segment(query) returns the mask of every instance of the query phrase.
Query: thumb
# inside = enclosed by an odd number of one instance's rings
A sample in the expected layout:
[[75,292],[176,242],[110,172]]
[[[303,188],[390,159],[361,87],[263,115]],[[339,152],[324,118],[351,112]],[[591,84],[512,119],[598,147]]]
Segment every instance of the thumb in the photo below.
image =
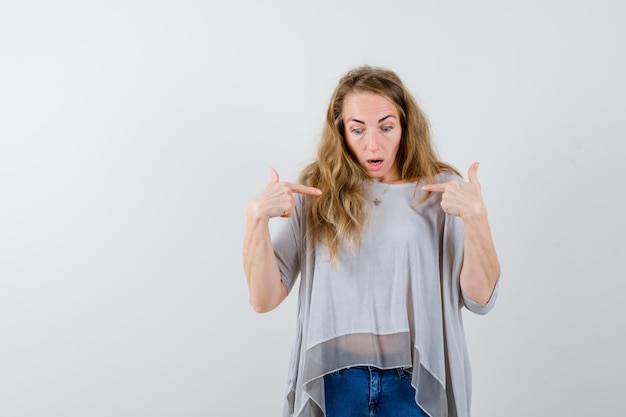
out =
[[270,169],[270,183],[275,184],[279,182],[279,175],[277,171],[272,167]]
[[470,183],[478,184],[479,183],[477,175],[478,165],[479,167],[479,162],[474,162],[470,167],[468,171],[468,178]]

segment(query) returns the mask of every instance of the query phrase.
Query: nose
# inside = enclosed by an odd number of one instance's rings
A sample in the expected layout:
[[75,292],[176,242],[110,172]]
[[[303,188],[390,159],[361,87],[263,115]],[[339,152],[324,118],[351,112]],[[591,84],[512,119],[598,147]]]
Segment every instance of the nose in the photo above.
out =
[[375,151],[379,149],[378,139],[377,137],[377,133],[375,130],[371,130],[369,135],[368,136],[367,149],[370,151]]

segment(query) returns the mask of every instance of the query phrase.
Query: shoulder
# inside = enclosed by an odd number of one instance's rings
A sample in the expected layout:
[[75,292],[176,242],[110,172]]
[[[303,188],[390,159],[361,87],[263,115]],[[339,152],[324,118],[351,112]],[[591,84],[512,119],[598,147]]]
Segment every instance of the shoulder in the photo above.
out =
[[434,181],[436,183],[441,183],[455,180],[458,181],[463,181],[462,177],[452,172],[448,172],[444,171],[445,172],[441,172],[435,176]]

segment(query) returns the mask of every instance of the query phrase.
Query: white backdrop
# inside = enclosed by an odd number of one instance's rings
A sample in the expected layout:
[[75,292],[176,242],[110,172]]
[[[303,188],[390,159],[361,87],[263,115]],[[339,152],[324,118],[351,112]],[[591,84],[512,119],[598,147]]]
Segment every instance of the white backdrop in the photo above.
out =
[[622,1],[533,0],[521,2],[489,1],[220,1],[4,1],[0,1],[0,415],[4,417],[278,416],[281,410],[296,310],[294,294],[274,312],[259,316],[250,309],[240,260],[246,204],[268,182],[270,165],[291,181],[313,156],[327,103],[339,77],[350,68],[364,63],[392,68],[402,77],[429,117],[441,157],[465,172],[476,159],[503,271],[501,294],[496,308],[486,317],[465,316],[474,372],[474,416],[625,416],[624,387],[626,336],[623,313],[626,226],[622,176],[625,151],[626,4]]

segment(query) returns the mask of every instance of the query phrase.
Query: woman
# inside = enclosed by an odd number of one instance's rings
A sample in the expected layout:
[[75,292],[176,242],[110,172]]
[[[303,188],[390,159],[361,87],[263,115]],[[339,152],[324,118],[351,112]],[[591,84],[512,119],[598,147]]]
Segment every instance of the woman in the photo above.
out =
[[[280,181],[277,171],[271,169],[271,182],[248,206],[243,258],[252,307],[259,312],[269,311],[282,303],[300,275],[297,335],[293,346],[284,416],[470,416],[471,376],[461,316],[462,307],[483,315],[494,306],[500,269],[477,177],[477,162],[469,168],[469,182],[464,182],[454,168],[440,161],[433,150],[427,120],[397,75],[389,70],[364,66],[348,72],[339,82],[330,103],[316,161],[303,170],[299,185]],[[274,234],[270,234],[268,223],[272,217],[283,217]]]

